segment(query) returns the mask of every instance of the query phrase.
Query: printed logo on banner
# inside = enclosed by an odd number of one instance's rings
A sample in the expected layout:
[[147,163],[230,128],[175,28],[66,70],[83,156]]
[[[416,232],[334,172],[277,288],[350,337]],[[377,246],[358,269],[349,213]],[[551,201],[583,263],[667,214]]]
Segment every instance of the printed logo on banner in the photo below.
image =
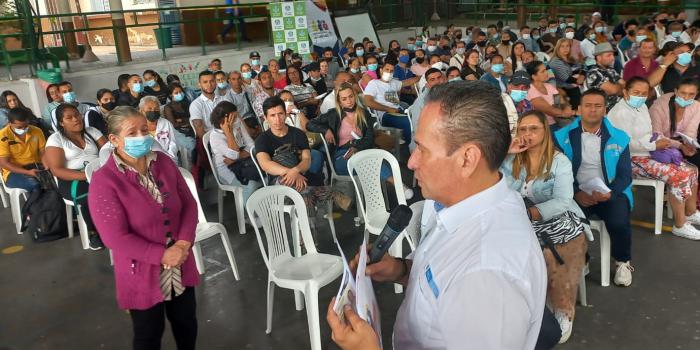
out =
[[285,30],[285,41],[288,43],[297,41],[297,34],[296,30]]
[[287,30],[295,29],[296,28],[295,24],[295,20],[294,17],[285,17],[284,19],[283,17],[284,23],[284,29]]
[[308,42],[309,41],[300,41],[302,42],[298,42],[298,49],[299,47],[298,53],[301,54],[310,54],[310,48]]
[[275,55],[278,56],[280,56],[282,52],[286,49],[286,44],[284,43],[278,43],[274,44],[275,51]]
[[307,20],[305,16],[296,16],[296,28],[307,28]]
[[295,41],[307,41],[308,39],[308,30],[306,29],[297,29],[296,38],[298,39]]
[[273,34],[273,42],[276,44],[284,44],[285,40],[285,33],[282,29],[282,31],[274,31]]
[[282,3],[282,16],[287,17],[291,17],[295,15],[294,10],[294,4],[292,3]]
[[298,44],[295,42],[288,42],[287,44],[287,48],[293,50],[294,52],[298,52]]
[[273,17],[282,17],[282,8],[281,3],[272,3],[268,6],[270,6],[270,16]]
[[284,23],[282,19],[283,18],[273,18],[272,21],[272,29],[273,31],[277,31],[284,30]]
[[295,2],[294,3],[294,11],[296,16],[305,16],[306,14],[306,9],[305,2],[303,1],[297,1]]

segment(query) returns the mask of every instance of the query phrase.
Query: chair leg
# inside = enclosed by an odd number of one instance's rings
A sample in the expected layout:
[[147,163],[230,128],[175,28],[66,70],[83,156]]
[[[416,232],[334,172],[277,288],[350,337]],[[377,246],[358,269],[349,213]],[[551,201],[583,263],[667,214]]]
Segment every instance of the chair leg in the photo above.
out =
[[[237,218],[239,231],[239,234],[246,234],[245,215],[245,211],[243,195],[243,191],[239,188],[236,192],[234,196],[235,203],[236,207]],[[250,223],[255,225],[255,222]]]
[[310,342],[312,350],[321,350],[320,329],[319,311],[318,300],[318,290],[312,286],[305,291],[305,300],[307,307],[307,315],[308,321]]
[[328,212],[327,217],[334,242],[338,242],[335,229],[333,215],[333,203],[332,201],[328,201]]
[[21,228],[22,226],[21,210],[20,203],[20,195],[21,194],[17,193],[10,194],[10,199],[11,203],[10,203],[13,220],[15,224],[16,228],[18,234],[22,234]]
[[267,321],[266,319],[267,324],[266,333],[269,334],[271,333],[272,325],[272,320],[274,301],[274,296],[275,286],[274,282],[270,281],[268,281],[267,300]]
[[672,207],[669,200],[668,202],[667,200],[666,204],[667,216],[668,219],[673,219],[673,214]]
[[586,288],[585,271],[585,266],[582,271],[578,289],[579,301],[582,306],[588,306],[587,301],[587,292]]
[[219,223],[223,223],[223,212],[224,196],[225,192],[217,188],[218,213],[218,215]]
[[65,206],[66,210],[66,217],[68,233],[68,238],[73,238],[74,234],[73,215],[72,206],[66,204]]
[[610,237],[604,224],[605,223],[601,223],[600,231],[601,263],[601,286],[606,287],[610,285],[610,259],[611,261],[610,253],[611,255]]
[[0,198],[2,201],[3,208],[7,208],[9,204],[8,201],[6,192],[1,188],[0,189]]
[[220,235],[227,255],[230,264],[234,275],[234,277],[238,282],[240,279],[239,274],[237,266],[230,242],[229,238],[226,232],[222,232]]
[[202,260],[201,246],[199,242],[195,242],[193,246],[193,251],[196,265],[198,272],[199,270],[200,275],[205,273],[205,267]]
[[664,187],[665,187],[663,183],[659,183],[661,184],[654,187],[655,191],[655,226],[654,233],[657,235],[662,234],[663,207]]
[[77,210],[78,226],[81,242],[83,249],[89,249],[89,240],[87,224],[86,224],[83,216],[81,207],[79,206],[78,205]]
[[[301,257],[301,236],[299,230],[298,224],[298,220],[296,215],[296,211],[292,211],[290,214],[291,221],[290,226],[291,224],[292,241],[294,252],[294,257]],[[304,303],[302,293],[299,291],[295,291],[295,307],[297,311],[301,311],[304,307]]]
[[114,264],[113,259],[113,254],[111,249],[109,249],[110,267],[111,266],[115,265]]

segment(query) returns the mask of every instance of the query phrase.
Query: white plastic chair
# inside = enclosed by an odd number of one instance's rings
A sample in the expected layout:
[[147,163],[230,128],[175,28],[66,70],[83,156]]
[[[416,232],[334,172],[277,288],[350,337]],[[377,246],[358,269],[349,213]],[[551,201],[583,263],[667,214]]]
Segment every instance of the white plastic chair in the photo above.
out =
[[652,179],[632,179],[632,186],[642,186],[653,187],[655,192],[655,200],[654,204],[655,210],[655,221],[654,232],[657,236],[662,233],[663,207],[665,182]]
[[187,148],[181,145],[177,145],[178,153],[178,158],[182,167],[189,170],[191,167],[190,153],[187,149]]
[[410,205],[410,208],[413,213],[408,225],[405,230],[405,235],[411,251],[415,251],[416,248],[419,244],[421,236],[421,221],[425,200],[421,200],[414,203]]
[[207,157],[211,166],[212,172],[218,186],[217,192],[218,210],[218,216],[219,222],[223,222],[223,212],[224,196],[226,192],[230,192],[234,194],[234,198],[239,232],[241,234],[246,234],[246,229],[244,215],[244,207],[243,188],[239,186],[229,185],[224,184],[220,181],[219,176],[214,163],[210,148],[210,137],[212,131],[207,131],[203,137],[203,143]]
[[7,200],[7,195],[5,192],[3,187],[1,185],[0,188],[0,198],[2,201],[3,208],[7,208],[9,204]]
[[[365,239],[368,239],[368,233],[379,235],[388,220],[390,212],[386,206],[380,175],[381,166],[385,160],[390,167],[393,177],[397,203],[407,205],[400,169],[397,159],[390,153],[381,149],[367,149],[354,154],[348,161],[348,169],[349,173],[358,175],[351,178],[356,191],[356,197],[364,199],[358,201],[365,224]],[[390,256],[402,257],[402,244],[405,234],[402,233],[396,240],[389,249]],[[401,285],[395,284],[395,292],[399,294],[402,290]]]
[[609,286],[610,282],[610,260],[611,248],[610,237],[608,233],[605,225],[602,220],[593,219],[589,220],[591,229],[599,232],[600,236],[600,242],[601,278],[601,286],[605,287]]
[[21,228],[22,224],[20,198],[21,196],[26,202],[28,193],[26,190],[19,188],[11,188],[7,187],[2,176],[0,176],[0,181],[2,185],[4,192],[8,194],[10,199],[10,203],[12,218],[16,228],[17,234],[22,234]]
[[200,201],[193,176],[187,169],[179,168],[180,171],[185,180],[190,191],[197,203],[198,213],[198,223],[196,229],[195,241],[193,247],[193,251],[198,271],[203,275],[205,272],[205,267],[203,263],[200,243],[205,240],[218,235],[220,236],[235,278],[236,280],[240,280],[237,266],[226,228],[221,223],[207,222]]
[[[73,208],[76,208],[77,212],[78,227],[82,246],[84,250],[89,249],[89,241],[87,229],[87,226],[83,218],[80,210],[80,206],[76,205],[73,201],[63,198],[64,203],[66,208],[66,220],[68,232],[68,238],[72,238],[74,236],[73,215]],[[58,179],[54,176],[53,176],[56,186],[58,186]]]
[[[330,182],[330,186],[333,186],[334,181],[353,182],[350,175],[338,175],[335,169],[334,161],[330,153],[330,150],[328,145],[323,134],[319,134],[324,146],[324,152],[331,170]],[[356,219],[361,220],[361,216],[360,205],[356,205],[357,213]],[[358,202],[360,201],[360,197],[355,197]]]
[[[265,243],[258,227],[254,227],[259,247],[268,271],[267,316],[267,326],[266,333],[270,334],[272,327],[272,316],[275,286],[294,290],[304,294],[307,312],[311,350],[321,350],[318,292],[320,288],[332,282],[342,274],[343,262],[339,256],[317,253],[311,233],[305,205],[300,194],[293,189],[285,186],[268,186],[255,191],[248,200],[246,206],[249,219],[253,221],[257,215],[262,222],[265,236]],[[302,255],[292,256],[285,221],[285,204],[289,199],[293,202],[294,209],[298,214],[298,225],[301,236],[305,244],[306,254]],[[292,241],[297,244],[299,237],[295,234]]]

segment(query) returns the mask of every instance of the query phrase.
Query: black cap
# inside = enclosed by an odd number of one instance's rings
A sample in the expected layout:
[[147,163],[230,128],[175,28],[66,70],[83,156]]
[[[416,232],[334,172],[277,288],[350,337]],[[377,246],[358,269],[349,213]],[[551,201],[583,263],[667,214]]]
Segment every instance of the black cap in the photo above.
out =
[[316,71],[320,70],[320,64],[317,62],[312,62],[307,65],[307,71]]
[[260,52],[254,51],[252,51],[251,53],[250,51],[249,58],[253,58],[255,57],[259,58],[261,57],[259,53]]
[[513,85],[528,85],[528,87],[531,83],[531,79],[530,76],[527,72],[523,71],[516,71],[512,76],[510,82]]

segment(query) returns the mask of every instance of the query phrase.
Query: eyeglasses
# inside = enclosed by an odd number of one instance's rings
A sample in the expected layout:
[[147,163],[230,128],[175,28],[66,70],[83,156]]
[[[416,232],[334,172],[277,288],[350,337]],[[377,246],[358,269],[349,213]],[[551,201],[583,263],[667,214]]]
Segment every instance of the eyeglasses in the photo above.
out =
[[524,125],[526,126],[521,126],[517,128],[517,130],[518,134],[522,134],[533,133],[543,129],[543,126],[539,125]]

